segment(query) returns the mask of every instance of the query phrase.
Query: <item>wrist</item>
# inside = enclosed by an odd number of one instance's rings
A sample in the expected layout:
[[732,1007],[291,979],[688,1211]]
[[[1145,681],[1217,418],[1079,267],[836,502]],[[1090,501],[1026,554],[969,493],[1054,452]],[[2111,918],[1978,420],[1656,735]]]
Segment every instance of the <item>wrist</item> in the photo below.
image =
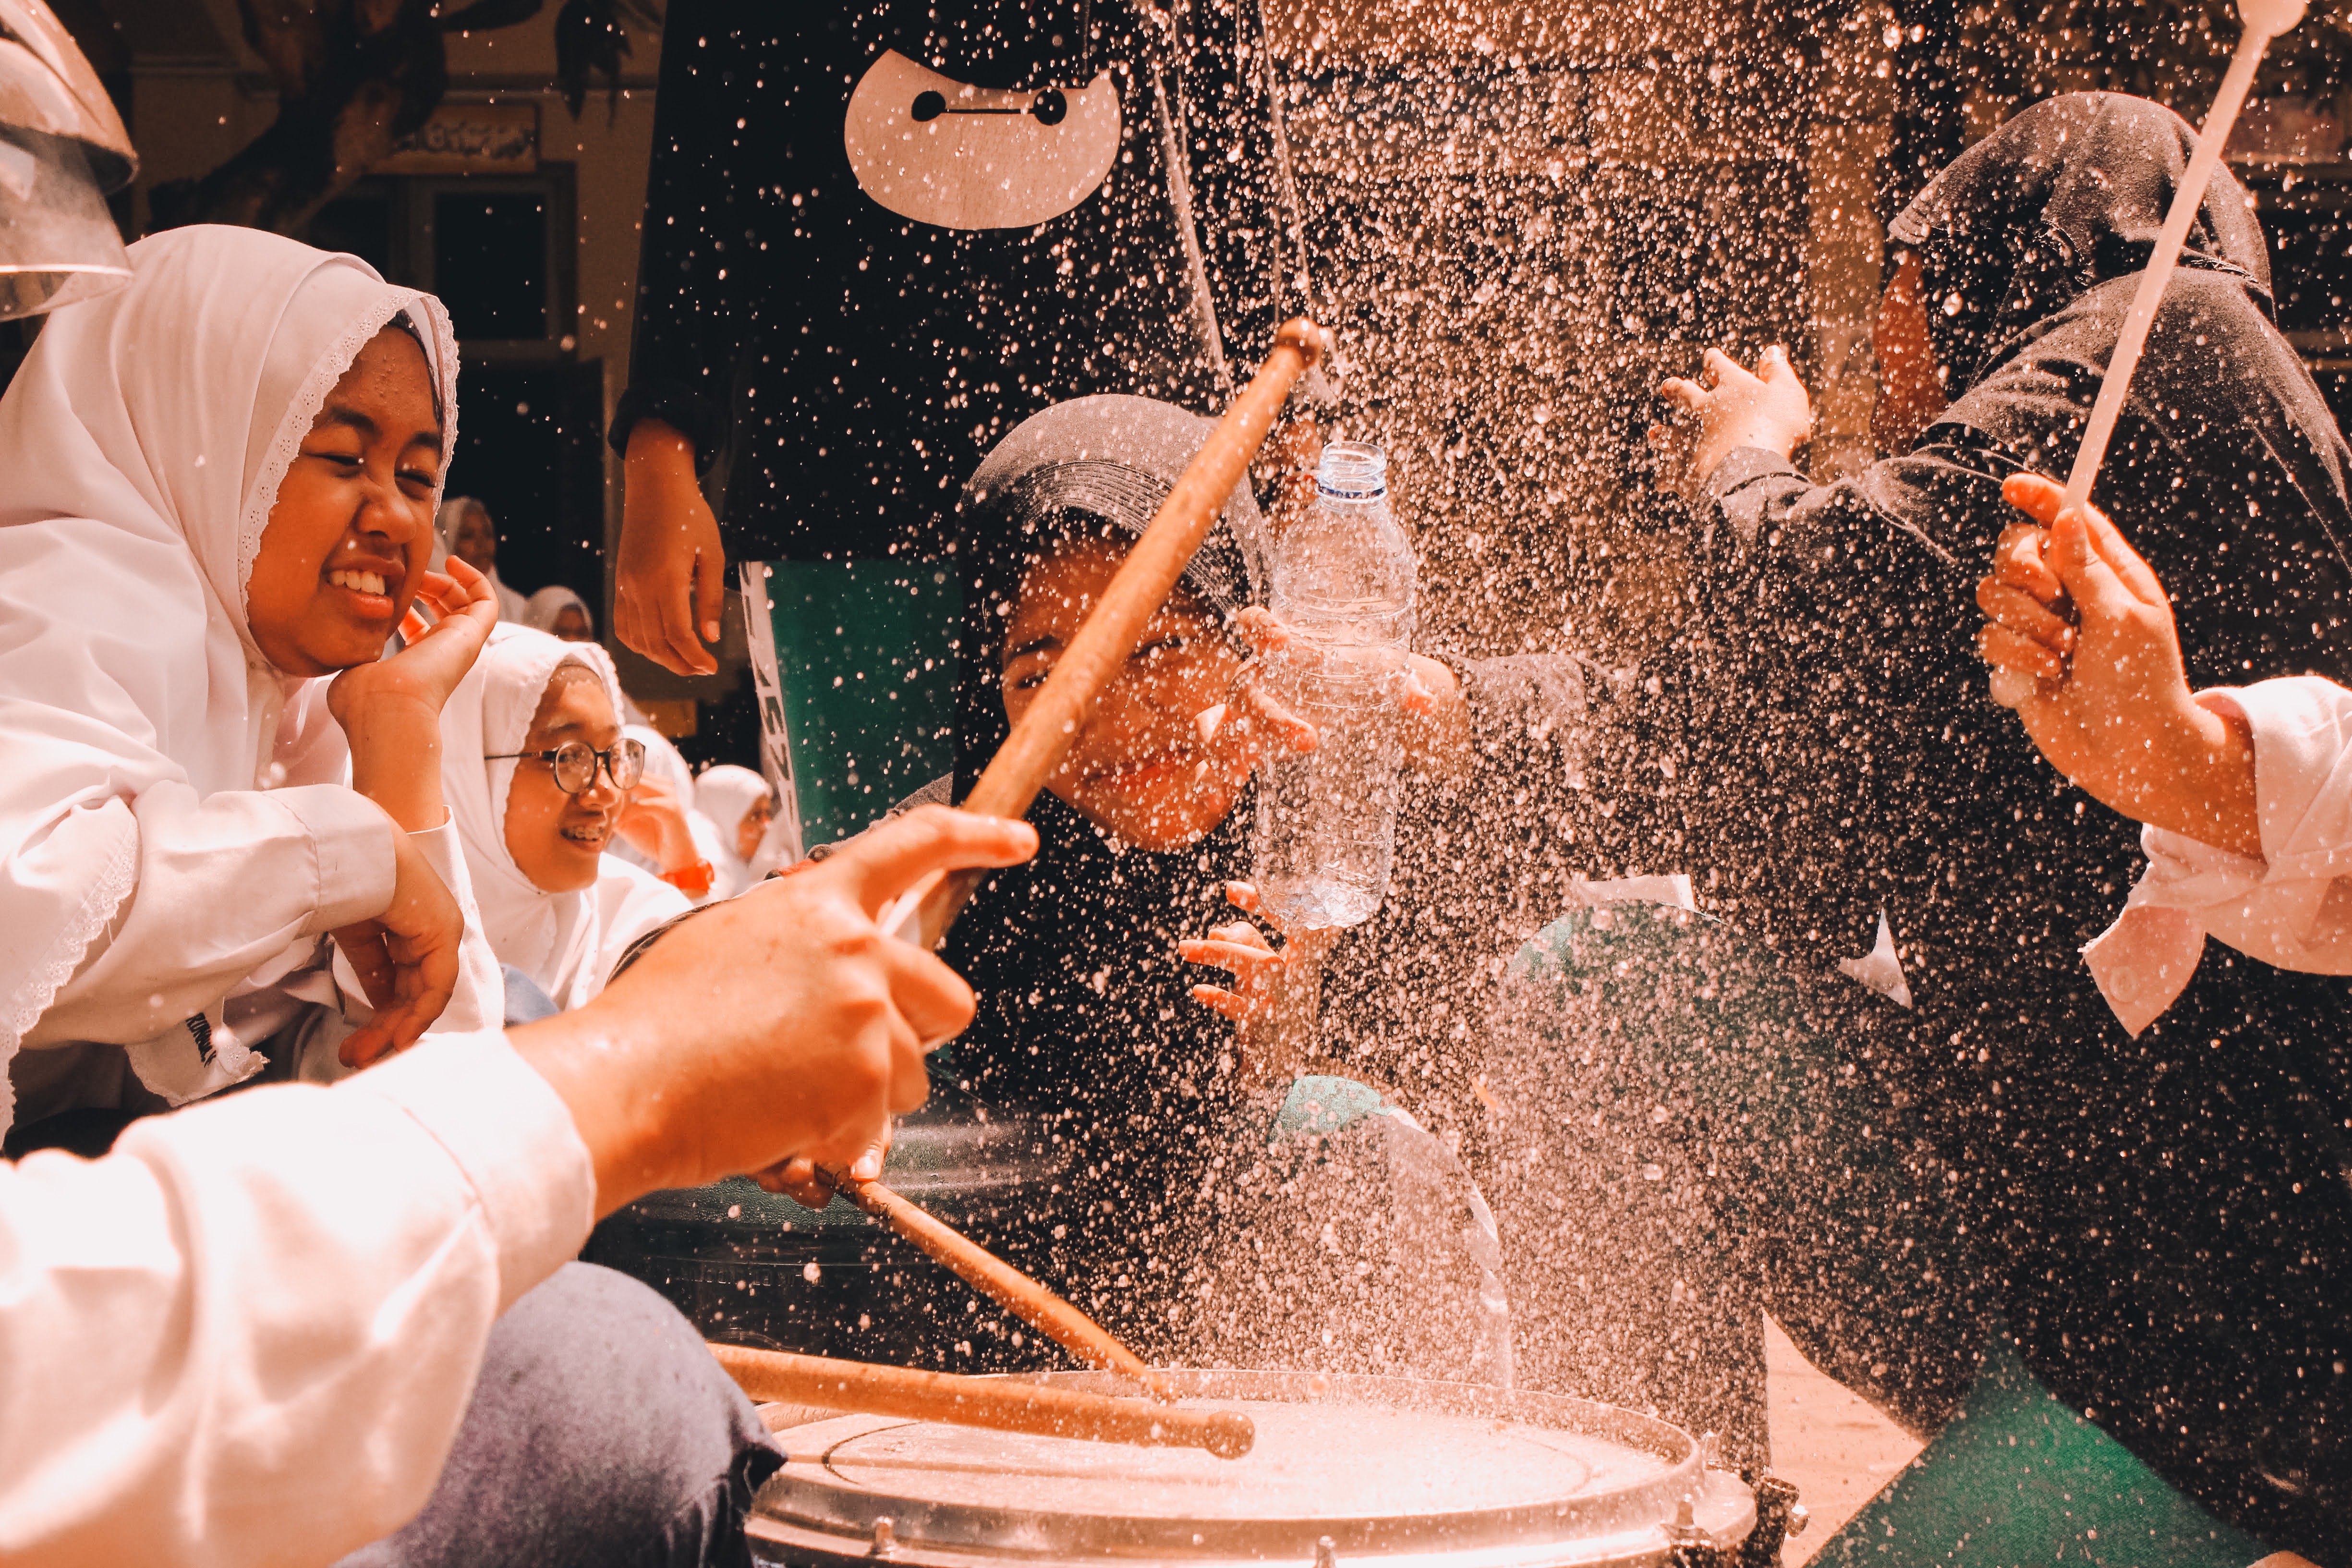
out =
[[2159,775],[2150,783],[2146,809],[2133,814],[2148,823],[2227,851],[2254,858],[2263,858],[2252,735],[2241,717],[2211,709],[2196,700],[2184,686],[2155,763]]
[[611,1010],[600,998],[582,1008],[508,1031],[509,1043],[563,1101],[592,1159],[597,1187],[595,1211],[599,1219],[648,1192],[690,1184],[675,1167],[659,1117],[660,1085],[641,1082],[640,1054],[630,1043],[631,1031],[604,1016]]

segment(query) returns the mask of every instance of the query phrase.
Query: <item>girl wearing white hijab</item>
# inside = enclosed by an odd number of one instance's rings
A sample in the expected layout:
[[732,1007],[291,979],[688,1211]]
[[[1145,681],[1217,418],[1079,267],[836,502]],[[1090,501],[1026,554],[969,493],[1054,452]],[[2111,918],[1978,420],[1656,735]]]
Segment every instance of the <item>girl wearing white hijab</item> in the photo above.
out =
[[494,520],[484,503],[472,496],[453,496],[443,501],[436,516],[436,551],[431,568],[444,572],[446,559],[453,554],[486,576],[496,594],[500,622],[520,623],[525,619],[527,602],[523,595],[504,584],[496,567],[497,537]]
[[[476,1027],[496,994],[486,949],[460,962],[466,886],[439,802],[437,770],[415,766],[437,746],[437,712],[487,633],[491,605],[479,575],[457,566],[459,585],[425,572],[442,460],[455,432],[457,355],[446,312],[431,297],[386,285],[365,264],[252,229],[194,226],[134,245],[131,285],[50,319],[0,406],[0,1126],[33,1067],[35,1111],[173,1106],[244,1079],[265,1064],[254,1047],[296,1025],[310,1004],[338,1001],[323,940],[331,931],[380,1006],[373,1022],[341,1042],[348,1066],[413,1040],[457,994],[447,1027]],[[400,657],[376,662],[386,638],[420,594],[442,619]]]
[[764,776],[750,769],[728,763],[708,768],[697,780],[697,804],[702,813],[718,826],[723,858],[716,862],[718,897],[734,897],[760,879],[751,868],[774,812],[773,795]]
[[559,584],[542,588],[530,596],[519,619],[525,625],[569,641],[593,641],[595,637],[593,616],[585,601],[575,591]]
[[501,626],[442,712],[444,791],[467,858],[486,935],[500,963],[522,973],[561,1011],[579,1006],[600,992],[629,942],[691,907],[685,891],[606,852],[643,766],[643,746],[622,734],[617,681],[608,655],[596,644],[567,642],[529,628]]

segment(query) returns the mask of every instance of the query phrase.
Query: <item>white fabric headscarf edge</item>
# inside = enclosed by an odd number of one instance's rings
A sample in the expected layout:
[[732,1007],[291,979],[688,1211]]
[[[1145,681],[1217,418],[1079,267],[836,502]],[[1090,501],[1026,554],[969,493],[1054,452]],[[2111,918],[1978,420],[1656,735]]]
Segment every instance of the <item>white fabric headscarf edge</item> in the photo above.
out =
[[[137,882],[141,836],[129,805],[156,783],[185,784],[200,795],[257,784],[258,742],[294,683],[267,666],[251,634],[246,592],[277,492],[318,411],[365,342],[405,311],[433,371],[446,456],[456,441],[457,348],[446,312],[429,295],[388,285],[364,262],[257,230],[197,225],[134,244],[131,286],[52,315],[0,403],[0,447],[12,492],[0,498],[12,606],[37,605],[0,675],[0,705],[17,764],[0,797],[0,850],[11,870],[0,882],[0,915],[19,935],[0,956],[0,1126],[7,1121],[6,1063]],[[251,473],[263,400],[279,395],[273,354],[309,354]],[[343,324],[314,353],[296,310],[305,304],[343,313]],[[141,419],[173,401],[200,410],[188,431],[147,431]],[[157,363],[161,404],[132,395],[142,371]],[[234,510],[233,550],[218,552],[220,511]],[[28,844],[47,851],[23,879],[15,871]],[[235,498],[218,496],[222,469],[236,462]],[[226,294],[245,307],[216,313],[202,308]],[[179,342],[146,353],[158,329]],[[273,300],[278,310],[265,334],[256,330]]]
[[597,644],[565,641],[530,627],[501,623],[442,712],[444,790],[466,856],[485,933],[499,961],[530,975],[559,1007],[569,1008],[585,1001],[603,979],[593,961],[602,943],[596,889],[551,894],[538,888],[515,862],[503,833],[508,802],[518,762],[486,760],[521,750],[550,680],[566,665],[578,664],[595,674],[620,718],[622,693],[610,656]]

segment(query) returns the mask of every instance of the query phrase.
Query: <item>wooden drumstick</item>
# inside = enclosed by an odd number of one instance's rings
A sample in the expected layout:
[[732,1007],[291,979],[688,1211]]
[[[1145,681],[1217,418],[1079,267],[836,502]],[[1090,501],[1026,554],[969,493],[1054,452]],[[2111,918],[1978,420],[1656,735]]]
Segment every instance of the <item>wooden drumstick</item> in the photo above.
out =
[[1089,1365],[1136,1379],[1157,1399],[1171,1400],[1178,1396],[1171,1384],[1075,1306],[880,1183],[825,1170],[822,1174],[866,1212],[887,1221],[898,1234],[1037,1331]]
[[1098,1442],[1201,1448],[1225,1459],[1241,1458],[1255,1445],[1254,1423],[1239,1412],[1179,1409],[1150,1403],[1000,1378],[974,1377],[711,1343],[708,1348],[750,1399]]
[[[1023,816],[1083,728],[1102,689],[1131,656],[1145,625],[1160,607],[1213,526],[1227,500],[1273,427],[1294,383],[1328,352],[1329,333],[1303,317],[1279,329],[1273,352],[1195,454],[1004,743],[999,748],[961,807],[980,815]],[[977,868],[929,878],[883,915],[882,927],[929,949],[936,946],[988,870]]]

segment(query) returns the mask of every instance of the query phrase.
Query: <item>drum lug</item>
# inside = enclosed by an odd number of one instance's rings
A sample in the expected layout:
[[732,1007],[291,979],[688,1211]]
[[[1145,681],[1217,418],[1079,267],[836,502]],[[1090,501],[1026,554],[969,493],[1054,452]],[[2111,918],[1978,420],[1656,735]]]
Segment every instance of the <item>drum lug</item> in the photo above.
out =
[[1811,1514],[1799,1500],[1795,1485],[1768,1473],[1748,1471],[1741,1476],[1754,1492],[1757,1522],[1740,1549],[1737,1560],[1738,1568],[1773,1568],[1780,1563],[1782,1544],[1789,1538],[1803,1532]]
[[1337,1559],[1334,1539],[1328,1535],[1318,1538],[1314,1563],[1314,1568],[1337,1568]]
[[1712,1532],[1696,1522],[1693,1501],[1685,1498],[1677,1503],[1675,1518],[1664,1528],[1671,1551],[1672,1568],[1735,1568],[1730,1553],[1716,1544]]
[[877,1559],[888,1559],[895,1555],[895,1524],[893,1519],[887,1516],[875,1518],[872,1527],[872,1539],[867,1556]]

